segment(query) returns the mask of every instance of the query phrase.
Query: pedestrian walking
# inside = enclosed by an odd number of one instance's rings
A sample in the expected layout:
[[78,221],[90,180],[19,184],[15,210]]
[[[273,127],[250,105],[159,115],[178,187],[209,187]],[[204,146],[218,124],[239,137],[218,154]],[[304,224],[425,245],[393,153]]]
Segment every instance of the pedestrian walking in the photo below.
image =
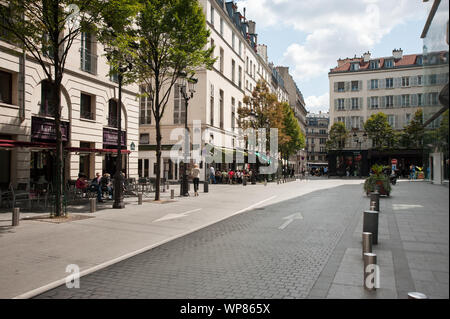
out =
[[210,168],[210,177],[211,183],[216,184],[215,171],[214,166],[211,165]]
[[195,163],[194,167],[191,172],[191,176],[193,177],[194,191],[194,196],[199,196],[198,193],[199,184],[200,170],[197,163],[196,165]]

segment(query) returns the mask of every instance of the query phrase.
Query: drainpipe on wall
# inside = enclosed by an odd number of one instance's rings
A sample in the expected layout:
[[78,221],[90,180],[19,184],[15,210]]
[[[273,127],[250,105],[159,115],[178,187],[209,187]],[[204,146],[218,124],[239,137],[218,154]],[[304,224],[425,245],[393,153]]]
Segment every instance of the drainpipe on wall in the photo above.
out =
[[26,52],[24,48],[22,54],[19,60],[19,72],[18,87],[19,85],[18,91],[19,116],[21,122],[25,121],[25,72]]

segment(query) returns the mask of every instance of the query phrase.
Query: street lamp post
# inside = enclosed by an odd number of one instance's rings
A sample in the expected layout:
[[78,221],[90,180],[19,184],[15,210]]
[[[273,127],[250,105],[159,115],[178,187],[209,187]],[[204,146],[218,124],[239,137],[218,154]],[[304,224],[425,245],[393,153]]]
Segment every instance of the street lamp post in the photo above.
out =
[[358,135],[357,137],[356,130],[353,135],[354,141],[355,143],[359,144],[359,154],[361,157],[359,166],[359,177],[362,178],[362,153],[361,155],[362,149],[362,143],[366,140],[367,134],[365,131],[363,134],[363,139],[361,140],[359,140]]
[[[122,174],[122,152],[121,154],[122,146],[121,117],[122,95],[122,90],[123,78],[124,74],[132,69],[132,62],[126,58],[128,64],[118,67],[117,73],[118,79],[118,94],[117,117],[117,127],[118,131],[117,138],[117,156],[115,173],[114,178],[114,199],[113,208],[120,209],[125,208],[125,204],[123,200],[123,180],[124,176]],[[108,60],[112,60],[112,56],[118,56],[119,52],[115,49],[106,49],[107,55]]]
[[189,196],[188,187],[187,165],[189,154],[190,149],[189,142],[189,136],[187,115],[188,103],[193,96],[195,92],[195,85],[198,81],[197,79],[190,77],[188,79],[185,72],[179,74],[178,83],[180,87],[180,92],[185,102],[185,147],[183,167],[183,173],[181,189],[181,195],[185,196]]

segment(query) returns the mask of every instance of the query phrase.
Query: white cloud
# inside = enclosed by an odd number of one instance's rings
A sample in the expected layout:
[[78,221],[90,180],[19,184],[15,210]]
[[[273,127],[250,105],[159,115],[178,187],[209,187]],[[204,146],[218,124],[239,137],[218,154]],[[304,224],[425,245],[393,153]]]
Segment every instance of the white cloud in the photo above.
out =
[[329,0],[300,1],[296,0],[247,0],[238,2],[240,8],[247,7],[247,17],[256,21],[259,30],[270,27],[283,26],[307,35],[305,40],[301,43],[291,43],[286,49],[282,63],[290,66],[295,80],[307,80],[325,75],[335,65],[338,58],[360,56],[380,42],[385,35],[389,34],[394,27],[407,21],[414,19],[422,18],[427,15],[427,8],[431,3],[424,3],[420,1],[402,0],[393,1],[389,0],[349,0],[343,1]]
[[309,96],[305,99],[306,107],[307,111],[313,113],[317,113],[320,111],[324,112],[328,112],[329,110],[329,94],[328,92],[320,96]]

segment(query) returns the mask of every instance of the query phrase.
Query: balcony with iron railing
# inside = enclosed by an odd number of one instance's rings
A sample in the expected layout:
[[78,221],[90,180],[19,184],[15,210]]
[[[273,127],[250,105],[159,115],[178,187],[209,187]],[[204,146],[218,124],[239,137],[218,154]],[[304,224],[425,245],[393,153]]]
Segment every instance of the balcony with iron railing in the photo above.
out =
[[108,124],[108,126],[114,128],[118,128],[118,118],[114,116],[110,116],[107,118]]
[[55,109],[54,105],[53,105],[47,101],[43,101],[45,102],[40,102],[38,103],[39,107],[39,111],[38,115],[40,116],[49,117],[55,117],[55,113],[56,109]]
[[89,50],[85,49],[80,49],[81,66],[81,70],[88,72],[92,74],[97,74],[97,62],[98,56],[94,54]]
[[83,119],[91,120],[95,120],[95,113],[85,110],[82,110],[80,113],[80,118]]

